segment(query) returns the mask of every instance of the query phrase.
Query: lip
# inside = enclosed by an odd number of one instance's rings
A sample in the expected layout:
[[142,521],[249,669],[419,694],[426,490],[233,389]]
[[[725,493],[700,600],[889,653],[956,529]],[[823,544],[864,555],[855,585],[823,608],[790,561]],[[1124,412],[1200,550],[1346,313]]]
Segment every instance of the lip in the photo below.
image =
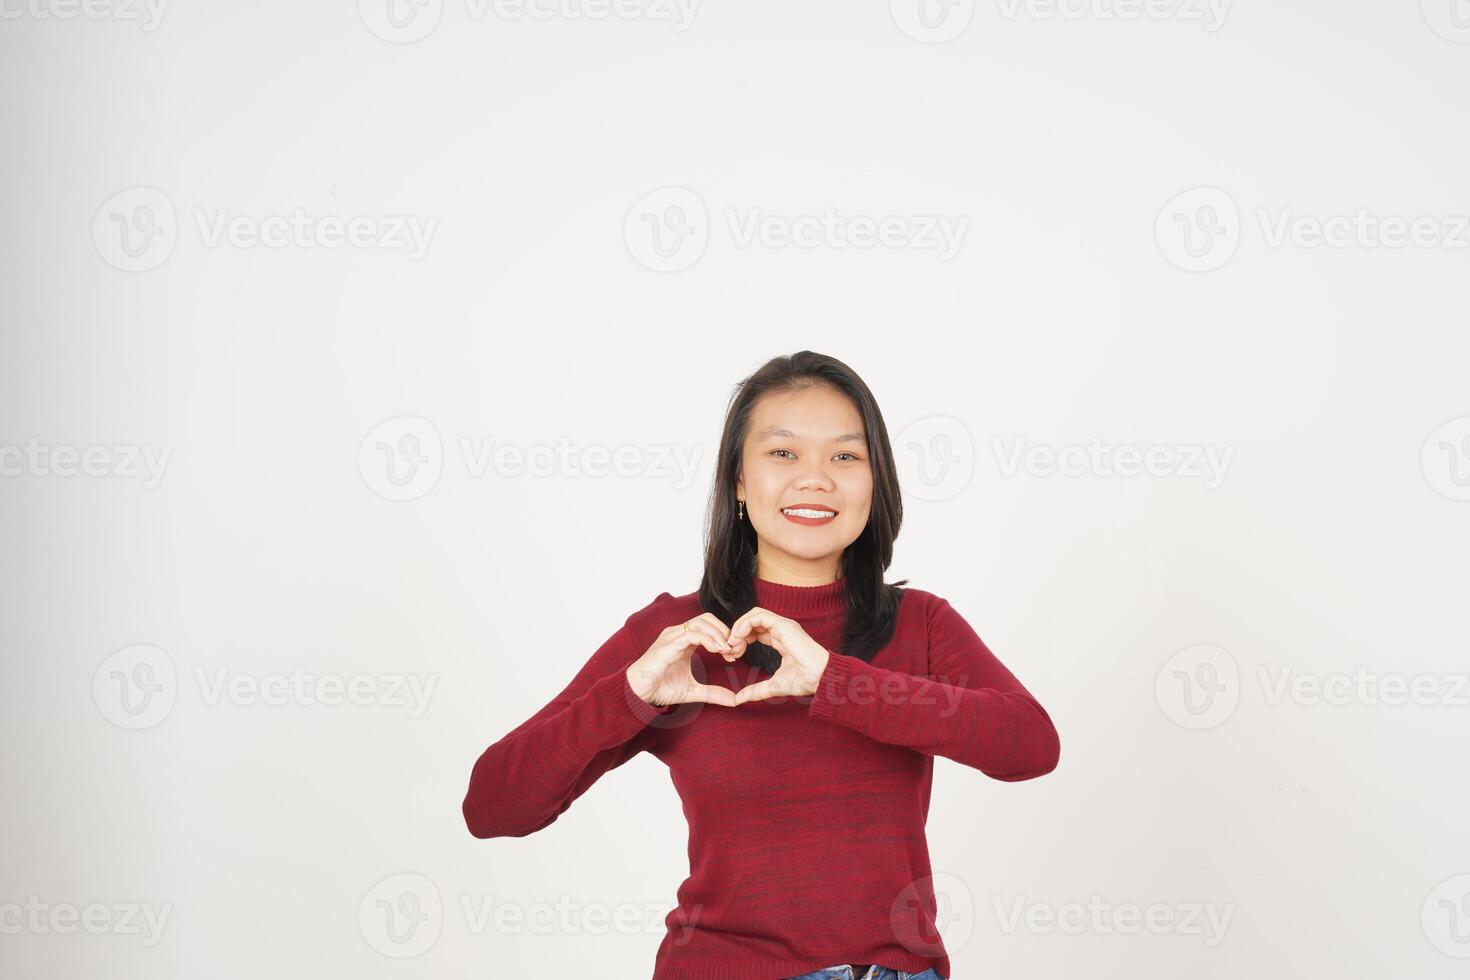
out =
[[780,511],[785,519],[794,523],[810,526],[820,526],[832,523],[836,518],[839,512],[825,504],[803,503],[799,503],[787,506],[793,508],[823,509],[833,511],[833,516],[817,519],[786,514],[784,510]]

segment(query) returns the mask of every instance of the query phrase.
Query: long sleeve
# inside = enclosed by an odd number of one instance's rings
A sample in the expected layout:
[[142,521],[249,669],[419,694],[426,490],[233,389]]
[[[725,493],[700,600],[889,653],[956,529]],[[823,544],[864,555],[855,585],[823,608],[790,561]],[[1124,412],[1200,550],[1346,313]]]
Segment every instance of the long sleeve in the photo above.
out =
[[1050,773],[1059,761],[1059,736],[1048,714],[986,646],[967,621],[945,599],[936,597],[928,616],[929,677],[876,666],[854,657],[832,652],[811,701],[808,714],[848,727],[883,742],[903,746],[931,755],[941,755],[1003,781],[1021,781]]
[[647,612],[671,596],[663,592],[603,643],[562,692],[524,722],[486,749],[474,764],[462,809],[469,832],[477,838],[522,837],[548,826],[605,773],[622,765],[647,746],[641,737],[655,718],[675,711],[678,705],[655,707],[642,700],[627,682],[626,669],[642,655],[663,626],[648,626]]

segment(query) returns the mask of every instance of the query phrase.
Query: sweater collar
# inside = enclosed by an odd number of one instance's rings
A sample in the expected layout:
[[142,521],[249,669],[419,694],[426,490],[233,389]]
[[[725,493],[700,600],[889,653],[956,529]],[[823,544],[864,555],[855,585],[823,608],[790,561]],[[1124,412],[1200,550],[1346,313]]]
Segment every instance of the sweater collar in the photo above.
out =
[[755,579],[757,604],[779,615],[795,619],[817,618],[838,614],[845,610],[847,599],[845,576],[827,584],[814,586],[798,586],[775,583],[759,577]]

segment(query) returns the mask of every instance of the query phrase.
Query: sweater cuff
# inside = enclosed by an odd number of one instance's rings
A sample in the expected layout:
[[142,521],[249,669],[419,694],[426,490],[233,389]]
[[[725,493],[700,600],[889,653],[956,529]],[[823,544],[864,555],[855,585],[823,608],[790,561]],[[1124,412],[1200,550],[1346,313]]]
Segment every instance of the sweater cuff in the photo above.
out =
[[850,682],[856,664],[863,663],[857,658],[830,651],[828,660],[810,704],[808,714],[812,717],[831,719],[835,717],[840,707],[847,704],[851,697]]

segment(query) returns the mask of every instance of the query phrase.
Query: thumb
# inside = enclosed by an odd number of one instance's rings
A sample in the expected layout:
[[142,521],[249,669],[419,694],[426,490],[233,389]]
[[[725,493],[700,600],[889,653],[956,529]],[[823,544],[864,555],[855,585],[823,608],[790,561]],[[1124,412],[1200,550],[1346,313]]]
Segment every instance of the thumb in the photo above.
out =
[[700,702],[734,707],[736,703],[735,693],[724,687],[695,683],[686,691],[685,702]]
[[734,694],[734,702],[736,706],[753,701],[764,700],[774,696],[779,696],[780,688],[774,676],[767,680],[746,686]]

